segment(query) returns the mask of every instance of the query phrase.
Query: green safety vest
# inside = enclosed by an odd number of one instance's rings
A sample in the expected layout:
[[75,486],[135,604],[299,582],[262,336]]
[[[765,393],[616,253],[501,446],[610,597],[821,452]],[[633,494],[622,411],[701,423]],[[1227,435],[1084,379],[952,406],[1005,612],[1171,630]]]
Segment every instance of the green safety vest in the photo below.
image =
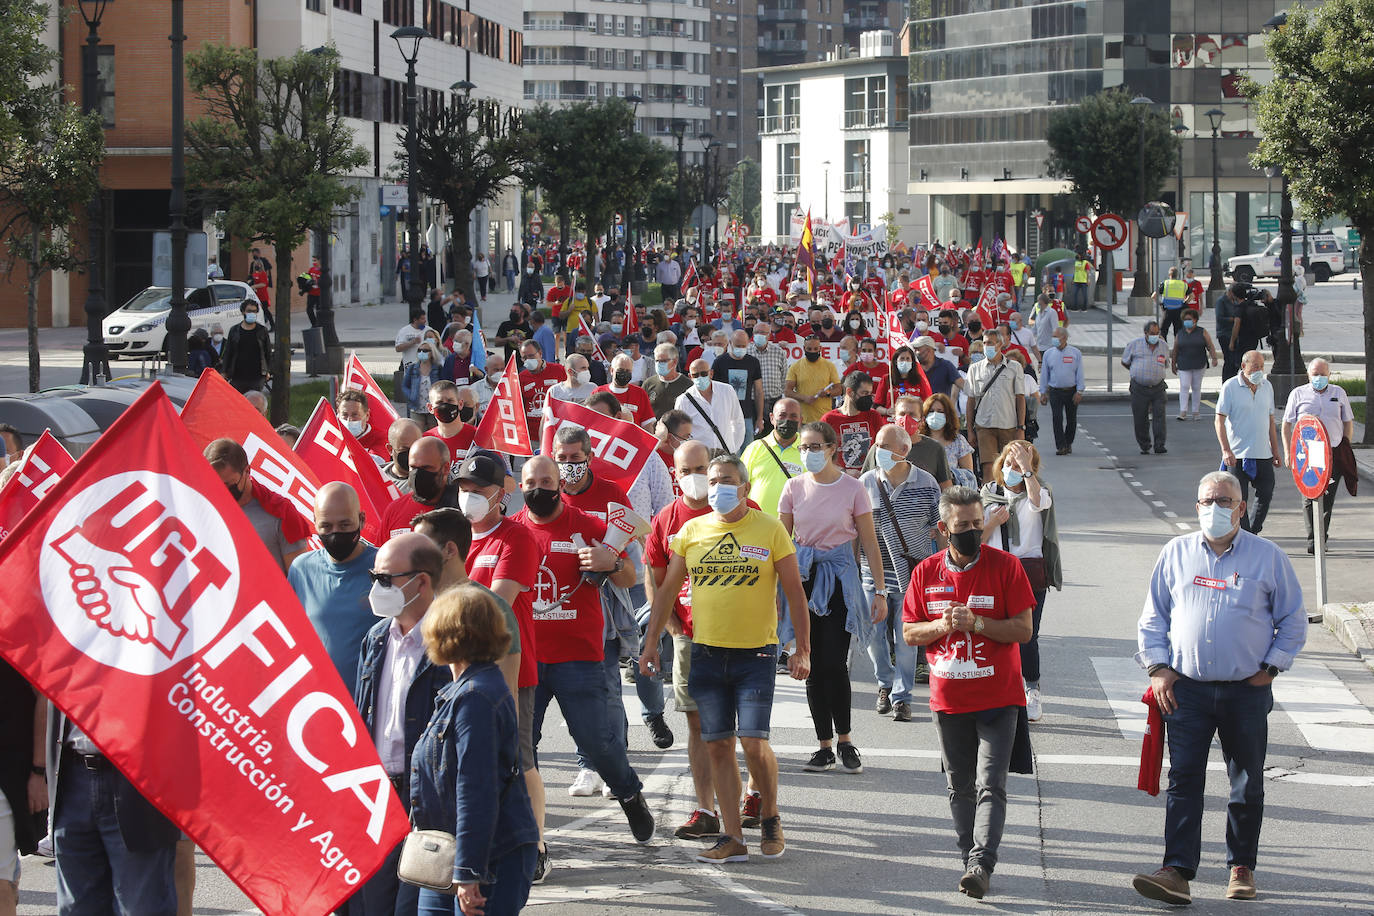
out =
[[1073,282],[1078,283],[1087,283],[1087,273],[1089,266],[1089,262],[1085,260],[1077,260],[1074,265]]
[[1187,293],[1187,285],[1185,281],[1178,279],[1168,279],[1163,284],[1163,303],[1165,307],[1177,307],[1182,305]]

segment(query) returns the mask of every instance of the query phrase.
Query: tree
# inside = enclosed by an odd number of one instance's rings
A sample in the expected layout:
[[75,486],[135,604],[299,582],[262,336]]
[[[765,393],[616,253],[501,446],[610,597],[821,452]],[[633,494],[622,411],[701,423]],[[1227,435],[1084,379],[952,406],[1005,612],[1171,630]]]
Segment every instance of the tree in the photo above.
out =
[[8,135],[0,149],[0,232],[9,254],[11,269],[18,261],[26,264],[28,372],[29,391],[40,390],[40,358],[38,346],[38,289],[44,275],[54,270],[75,271],[83,265],[71,231],[85,205],[100,189],[100,168],[104,155],[103,127],[99,113],[82,114],[78,105],[62,102],[58,86],[25,87],[5,105]]
[[290,398],[292,257],[312,227],[331,224],[333,210],[357,198],[358,188],[343,181],[345,176],[368,161],[368,152],[354,144],[352,130],[344,123],[336,103],[337,51],[300,51],[289,57],[262,60],[254,49],[207,44],[186,58],[188,82],[208,108],[205,116],[187,124],[188,182],[226,211],[225,227],[238,241],[261,241],[275,248],[276,344],[271,372],[276,381],[270,398],[273,423],[286,422]]
[[[443,202],[453,222],[454,277],[457,289],[464,292],[469,302],[476,302],[473,286],[471,242],[467,226],[472,210],[495,202],[529,164],[529,149],[517,109],[502,110],[496,103],[455,94],[447,107],[423,108],[417,113],[416,182],[421,193]],[[403,173],[407,162],[402,131],[397,161]],[[493,274],[499,272],[498,265],[492,265]]]
[[[1320,220],[1343,213],[1365,240],[1374,232],[1374,164],[1368,153],[1374,146],[1374,122],[1364,115],[1374,107],[1374,0],[1330,0],[1316,9],[1295,6],[1288,11],[1286,24],[1267,37],[1265,49],[1273,66],[1274,80],[1265,86],[1248,79],[1241,89],[1253,104],[1262,139],[1251,160],[1258,167],[1277,164],[1288,177],[1293,198],[1300,200],[1307,219]],[[1362,283],[1366,379],[1374,375],[1374,250],[1361,243],[1358,260]],[[1374,444],[1374,424],[1365,424],[1364,444]]]
[[0,100],[4,100],[0,107],[0,149],[5,149],[26,128],[22,121],[21,101],[34,90],[36,81],[42,79],[49,71],[57,57],[55,49],[48,48],[41,39],[47,24],[48,5],[38,0],[6,0],[0,7]]
[[727,193],[730,214],[741,219],[745,223],[756,233],[760,231],[761,221],[761,175],[759,164],[752,159],[744,158],[738,162],[727,180]]
[[[1131,220],[1141,205],[1138,164],[1140,152],[1141,108],[1130,103],[1131,95],[1125,88],[1115,88],[1089,96],[1076,106],[1051,112],[1046,136],[1050,151],[1046,164],[1049,175],[1071,181],[1073,202],[1088,212],[1115,212]],[[1163,111],[1150,107],[1145,110],[1145,201],[1156,199],[1177,164],[1179,143],[1171,131],[1169,120]]]

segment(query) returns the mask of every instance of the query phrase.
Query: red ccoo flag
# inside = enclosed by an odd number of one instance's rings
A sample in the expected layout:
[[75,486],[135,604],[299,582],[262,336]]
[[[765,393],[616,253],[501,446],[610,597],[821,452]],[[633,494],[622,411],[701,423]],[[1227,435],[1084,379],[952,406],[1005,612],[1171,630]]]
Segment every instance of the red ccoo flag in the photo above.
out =
[[627,289],[625,301],[625,307],[622,331],[624,336],[626,337],[638,334],[640,329],[638,317],[634,305],[631,291]]
[[385,430],[400,417],[394,406],[362,364],[355,353],[350,353],[345,368],[342,388],[362,391],[368,398],[370,415],[372,419],[371,426]]
[[552,455],[554,436],[559,426],[566,423],[585,428],[591,441],[593,453],[590,468],[595,475],[612,481],[628,490],[636,480],[644,464],[658,444],[657,439],[650,433],[632,423],[609,417],[577,403],[550,398],[545,403],[552,417],[543,423],[541,449],[545,455]]
[[33,509],[59,479],[71,469],[75,461],[49,430],[45,430],[10,479],[0,491],[0,540],[4,539],[27,513]]
[[323,482],[340,481],[348,484],[357,492],[362,510],[365,514],[364,537],[376,546],[388,540],[382,517],[389,504],[400,496],[399,491],[385,480],[369,453],[348,430],[339,423],[335,412],[326,399],[321,398],[300,437],[295,450]]
[[154,383],[101,437],[0,546],[0,567],[29,573],[12,577],[0,595],[0,654],[66,714],[150,802],[186,832],[266,914],[324,916],[357,890],[408,831],[407,818],[351,699],[300,605],[251,525],[208,464],[193,457],[197,447],[159,385]]
[[520,384],[516,357],[512,355],[475,433],[475,442],[479,447],[492,449],[509,455],[528,456],[533,454]]
[[597,337],[591,324],[588,320],[586,312],[579,312],[579,333],[588,337],[592,343],[593,347],[593,357],[598,360],[604,363],[609,362],[600,346]]

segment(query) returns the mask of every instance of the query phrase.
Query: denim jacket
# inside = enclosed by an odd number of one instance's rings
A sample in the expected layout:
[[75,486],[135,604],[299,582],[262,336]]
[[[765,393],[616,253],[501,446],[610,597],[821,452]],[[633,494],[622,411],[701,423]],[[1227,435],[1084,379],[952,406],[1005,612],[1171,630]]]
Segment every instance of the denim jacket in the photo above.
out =
[[[425,654],[421,659],[405,699],[405,747],[407,760],[411,760],[417,741],[435,709],[439,692],[453,680],[448,666],[434,666]],[[386,654],[386,648],[391,619],[382,619],[370,629],[362,644],[354,698],[369,736],[374,736],[377,717],[376,705]]]
[[416,748],[411,763],[411,820],[416,829],[435,829],[453,833],[457,840],[453,874],[455,882],[493,883],[493,863],[518,847],[538,842],[538,833],[518,758],[518,737],[515,704],[498,667],[491,662],[471,666],[440,692],[439,703]]
[[868,613],[863,594],[859,571],[851,543],[847,542],[828,550],[821,550],[804,545],[797,545],[797,555],[801,577],[810,580],[809,608],[818,618],[830,614],[830,600],[836,589],[840,589],[847,609],[845,630],[854,636],[860,634],[864,628],[863,615]]

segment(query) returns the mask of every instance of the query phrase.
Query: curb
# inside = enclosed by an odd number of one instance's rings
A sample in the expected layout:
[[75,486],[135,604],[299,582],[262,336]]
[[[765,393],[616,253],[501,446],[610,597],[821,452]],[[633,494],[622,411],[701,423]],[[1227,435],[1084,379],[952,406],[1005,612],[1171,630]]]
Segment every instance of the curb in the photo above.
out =
[[[1350,605],[1333,604],[1329,603],[1322,607],[1322,624],[1332,632],[1336,639],[1369,668],[1374,671],[1374,640],[1365,626],[1365,618],[1352,613],[1347,609]],[[1374,604],[1357,605],[1374,613]]]

